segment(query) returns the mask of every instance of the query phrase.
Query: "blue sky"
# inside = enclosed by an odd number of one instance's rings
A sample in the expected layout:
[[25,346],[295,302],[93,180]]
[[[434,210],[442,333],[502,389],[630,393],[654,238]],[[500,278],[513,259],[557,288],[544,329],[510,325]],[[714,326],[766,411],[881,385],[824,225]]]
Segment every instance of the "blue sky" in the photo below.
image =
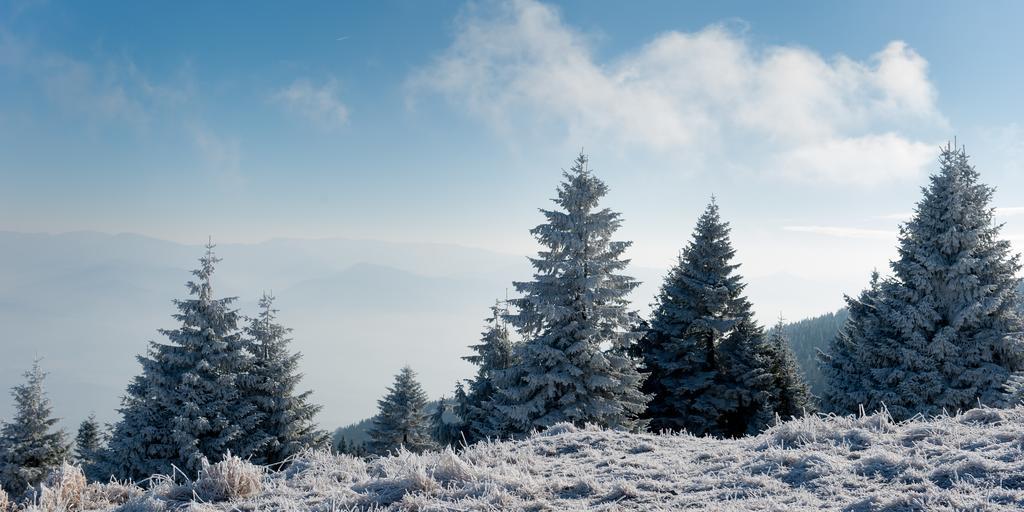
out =
[[[622,236],[636,242],[631,255],[639,266],[668,266],[712,193],[734,227],[734,238],[755,299],[774,296],[772,307],[801,313],[834,309],[892,255],[897,223],[910,210],[943,142],[954,137],[966,144],[985,180],[999,187],[996,200],[1010,238],[1024,237],[1024,100],[1024,34],[1018,29],[1024,10],[1021,2],[630,2],[582,1],[543,3],[527,2],[185,3],[0,1],[0,229],[35,232],[97,231],[137,233],[191,243],[213,236],[224,242],[253,242],[276,237],[349,237],[455,243],[526,255],[535,248],[526,230],[539,222],[560,175],[582,146],[612,190],[606,203],[626,215]],[[801,295],[778,285],[791,278],[820,284],[830,295]]]

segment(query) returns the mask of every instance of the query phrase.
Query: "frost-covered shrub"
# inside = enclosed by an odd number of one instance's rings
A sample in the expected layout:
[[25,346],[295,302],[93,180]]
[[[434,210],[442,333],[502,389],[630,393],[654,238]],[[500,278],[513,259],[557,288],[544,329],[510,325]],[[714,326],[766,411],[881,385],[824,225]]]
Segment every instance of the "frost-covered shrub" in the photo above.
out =
[[438,483],[434,480],[428,472],[425,456],[418,455],[402,448],[394,457],[383,457],[375,460],[370,466],[370,474],[378,477],[365,483],[354,486],[353,490],[364,494],[367,502],[378,505],[387,505],[402,500],[406,494],[433,491],[439,487]]
[[130,500],[143,494],[143,489],[133,483],[127,482],[119,482],[113,480],[105,484],[91,483],[86,487],[83,507],[88,510],[97,509],[104,509],[111,508],[125,504]]
[[11,509],[10,499],[7,493],[0,487],[0,512],[6,512]]
[[81,468],[66,462],[50,472],[39,486],[39,508],[44,511],[55,512],[82,510],[87,484],[85,476]]
[[213,502],[234,500],[254,496],[261,491],[265,469],[229,454],[223,461],[207,466],[202,470],[199,477],[193,485],[193,491],[200,500]]
[[476,475],[471,466],[460,459],[458,455],[449,447],[439,455],[431,471],[431,476],[437,481],[443,484],[456,483],[465,483],[476,479]]

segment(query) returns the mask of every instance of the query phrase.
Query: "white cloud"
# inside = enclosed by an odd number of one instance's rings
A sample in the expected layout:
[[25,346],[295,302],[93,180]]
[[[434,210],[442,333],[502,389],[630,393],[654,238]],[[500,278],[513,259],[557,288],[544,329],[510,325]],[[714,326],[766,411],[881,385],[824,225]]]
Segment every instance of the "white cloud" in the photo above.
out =
[[641,47],[604,63],[595,59],[588,37],[562,22],[556,9],[532,0],[520,0],[487,9],[469,9],[458,19],[455,41],[429,65],[410,76],[412,92],[434,91],[505,133],[531,132],[534,125],[554,125],[575,144],[613,143],[629,149],[673,154],[713,162],[741,159],[792,178],[866,185],[918,175],[934,158],[934,146],[918,139],[920,132],[947,126],[935,103],[936,92],[927,75],[927,61],[901,41],[894,41],[862,63],[840,55],[829,60],[806,48],[787,46],[757,48],[737,33],[717,24],[693,33],[671,31],[657,36]]
[[995,215],[1001,217],[1006,217],[1024,215],[1024,207],[1016,206],[1018,207],[999,207],[995,208]]
[[908,140],[893,133],[879,135],[830,139],[806,145],[801,145],[781,153],[778,168],[788,175],[797,178],[817,179],[843,183],[872,185],[894,179],[912,178],[934,158],[935,150],[932,145]]
[[317,85],[306,79],[297,79],[287,87],[275,93],[273,98],[282,104],[289,110],[327,127],[344,125],[348,120],[349,112],[347,107],[339,98],[339,85],[333,78],[321,85]]
[[793,232],[807,233],[844,238],[867,239],[876,239],[895,240],[898,232],[894,231],[877,230],[836,226],[785,226],[782,230]]

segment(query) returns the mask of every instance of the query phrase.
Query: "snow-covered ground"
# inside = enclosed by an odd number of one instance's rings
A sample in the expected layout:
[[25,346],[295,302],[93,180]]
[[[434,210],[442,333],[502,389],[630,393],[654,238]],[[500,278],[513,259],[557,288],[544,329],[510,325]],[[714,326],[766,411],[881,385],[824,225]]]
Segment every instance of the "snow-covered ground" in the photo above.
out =
[[[881,414],[857,418],[809,418],[783,423],[758,436],[736,440],[719,440],[681,435],[641,435],[560,425],[523,441],[479,444],[459,453],[448,451],[419,455],[407,453],[368,461],[316,452],[300,458],[284,473],[263,473],[239,460],[192,485],[162,484],[128,501],[122,511],[156,511],[188,506],[193,510],[582,510],[844,510],[848,511],[899,510],[1022,510],[1024,500],[1024,407],[1009,410],[977,409],[952,417],[894,423]],[[251,480],[253,474],[261,480],[257,486]]]

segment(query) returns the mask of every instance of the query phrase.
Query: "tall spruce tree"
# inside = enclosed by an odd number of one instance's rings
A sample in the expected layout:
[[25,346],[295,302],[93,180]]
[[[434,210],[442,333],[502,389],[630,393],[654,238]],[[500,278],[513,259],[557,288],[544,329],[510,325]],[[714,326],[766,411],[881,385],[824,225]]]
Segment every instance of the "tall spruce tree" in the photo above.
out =
[[86,476],[91,480],[99,480],[103,477],[97,474],[99,459],[105,444],[104,433],[94,414],[90,414],[87,418],[80,423],[75,440],[74,456],[76,460],[81,466]]
[[736,270],[740,266],[732,262],[735,252],[731,244],[729,224],[721,220],[718,206],[713,198],[698,221],[691,240],[678,257],[678,264],[670,270],[657,297],[649,329],[637,346],[644,370],[650,373],[643,390],[653,396],[643,417],[649,420],[651,430],[686,430],[697,435],[709,434],[735,436],[755,430],[774,414],[768,401],[773,388],[769,371],[770,353],[761,328],[754,322],[750,304],[743,294],[745,285]]
[[368,447],[374,453],[382,455],[392,452],[401,447],[414,452],[421,452],[435,447],[431,437],[431,424],[426,409],[428,397],[416,379],[416,375],[410,366],[405,366],[400,371],[385,397],[378,401],[378,413],[369,432],[371,440]]
[[620,214],[599,206],[600,199],[608,193],[608,187],[591,173],[586,156],[581,154],[564,177],[555,200],[561,210],[541,210],[548,221],[530,231],[544,248],[532,262],[536,272],[532,281],[514,283],[522,296],[512,301],[519,311],[507,317],[526,339],[516,350],[517,362],[500,377],[506,386],[498,390],[502,396],[495,402],[511,433],[525,433],[561,422],[578,424],[591,423],[606,427],[632,428],[647,399],[638,389],[643,378],[622,349],[635,341],[635,334],[628,331],[629,317],[627,295],[639,284],[633,278],[620,274],[630,261],[621,257],[631,242],[613,241],[612,236],[622,223]]
[[774,378],[773,390],[774,412],[783,421],[815,411],[816,407],[813,396],[804,376],[793,350],[784,332],[785,325],[781,316],[769,337],[769,347],[771,351],[771,361],[770,372]]
[[273,308],[274,297],[265,293],[258,302],[260,312],[245,329],[245,341],[251,360],[247,373],[238,379],[243,401],[252,403],[258,419],[256,425],[245,436],[251,446],[243,447],[240,453],[248,453],[252,461],[261,464],[278,465],[304,449],[327,446],[329,434],[316,428],[313,418],[322,407],[309,402],[311,391],[297,393],[296,389],[302,376],[297,370],[301,354],[289,352],[291,329],[283,327],[276,320],[277,310]]
[[456,411],[462,422],[462,430],[467,442],[472,443],[491,437],[501,437],[502,431],[495,429],[494,418],[496,412],[493,400],[497,390],[496,373],[510,368],[514,364],[513,345],[505,318],[508,314],[507,307],[496,301],[495,305],[491,307],[492,316],[487,319],[487,326],[483,332],[480,343],[470,347],[475,353],[462,358],[478,367],[474,378],[468,382],[468,391],[463,391],[464,397],[460,397],[457,389],[455,400]]
[[68,457],[70,450],[64,431],[56,427],[59,419],[52,417],[51,405],[44,389],[45,374],[36,360],[30,371],[24,372],[25,382],[12,388],[11,394],[14,399],[15,415],[11,422],[4,424],[0,433],[0,484],[10,495],[21,496],[39,483],[51,469],[59,465]]
[[[932,176],[912,219],[901,227],[897,259],[891,263],[893,278],[882,281],[874,315],[880,323],[868,346],[855,349],[856,363],[869,370],[862,372],[866,407],[884,404],[895,419],[904,419],[920,414],[931,415],[975,407],[979,402],[994,405],[1003,402],[1003,389],[1012,372],[1021,369],[1024,340],[1021,320],[1017,313],[1020,261],[1007,240],[998,239],[1002,225],[994,223],[990,203],[995,190],[979,181],[979,174],[969,163],[965,149],[948,146],[941,151],[938,172]],[[891,342],[878,344],[877,340],[891,337]]]
[[238,389],[239,379],[251,365],[238,324],[238,312],[230,307],[236,298],[214,299],[212,281],[215,264],[220,261],[214,254],[214,244],[208,243],[199,269],[192,271],[196,279],[186,283],[192,298],[174,301],[179,311],[173,317],[181,323],[180,328],[159,331],[168,339],[168,343],[151,342],[146,357],[139,357],[144,373],[132,381],[122,404],[122,420],[115,426],[104,466],[120,478],[145,478],[154,473],[169,474],[173,466],[192,474],[199,470],[204,460],[220,460],[229,452],[248,458],[247,448],[254,445],[248,437],[254,430],[258,417],[252,404],[244,400]]

